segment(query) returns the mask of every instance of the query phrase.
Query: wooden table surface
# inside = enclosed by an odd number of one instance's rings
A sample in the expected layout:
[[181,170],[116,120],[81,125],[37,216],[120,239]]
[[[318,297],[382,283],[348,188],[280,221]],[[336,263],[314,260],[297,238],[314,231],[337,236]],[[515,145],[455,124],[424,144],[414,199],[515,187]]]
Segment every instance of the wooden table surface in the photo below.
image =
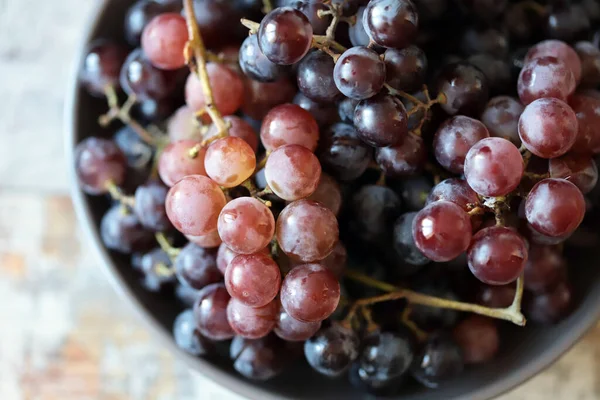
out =
[[[4,100],[0,108],[0,316],[0,400],[192,400],[205,399],[236,400],[241,399],[200,376],[192,375],[157,342],[108,284],[89,248],[83,241],[68,195],[67,173],[62,150],[62,110],[72,57],[88,17],[98,0],[0,0],[0,97]],[[600,399],[600,324],[559,361],[545,372],[500,399],[507,400]]]

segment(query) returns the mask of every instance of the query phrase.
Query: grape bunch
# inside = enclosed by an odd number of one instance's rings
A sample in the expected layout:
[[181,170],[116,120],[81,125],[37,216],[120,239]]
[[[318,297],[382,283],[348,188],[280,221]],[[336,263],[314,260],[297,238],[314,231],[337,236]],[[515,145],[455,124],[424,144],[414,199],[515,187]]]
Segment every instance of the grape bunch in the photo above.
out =
[[409,377],[432,389],[462,372],[465,365],[489,362],[497,355],[501,340],[497,321],[557,323],[574,308],[565,252],[571,246],[590,247],[584,219],[600,203],[596,158],[600,153],[600,33],[590,30],[600,19],[600,6],[593,1],[553,2],[469,0],[456,7],[451,0],[282,0],[278,1],[138,0],[127,13],[123,42],[101,39],[90,43],[79,79],[90,96],[107,98],[108,112],[98,117],[104,133],[83,140],[76,148],[76,173],[84,193],[110,199],[99,227],[103,243],[111,251],[131,255],[131,266],[140,273],[140,284],[157,296],[176,296],[183,307],[172,328],[177,345],[193,356],[213,354],[216,342],[229,341],[233,366],[243,377],[263,381],[280,374],[302,354],[312,368],[328,377],[347,375],[350,384],[379,396],[401,391]]

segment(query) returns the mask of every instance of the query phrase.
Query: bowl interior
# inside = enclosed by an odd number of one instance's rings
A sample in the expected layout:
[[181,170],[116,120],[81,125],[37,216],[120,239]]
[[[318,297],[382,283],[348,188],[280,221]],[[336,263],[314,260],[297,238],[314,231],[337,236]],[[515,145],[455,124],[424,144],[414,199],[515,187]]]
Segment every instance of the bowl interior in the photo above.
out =
[[[426,390],[416,385],[408,386],[403,394],[395,398],[406,400],[445,399],[485,399],[493,397],[515,386],[534,375],[547,366],[571,346],[600,316],[600,269],[597,265],[597,254],[579,252],[569,255],[571,276],[577,308],[568,318],[556,326],[540,328],[532,326],[523,329],[503,324],[502,345],[499,357],[491,364],[467,370],[458,378],[435,391]],[[175,298],[163,297],[146,291],[139,283],[139,276],[133,271],[127,257],[107,252],[104,248],[98,235],[100,219],[109,205],[106,199],[86,196],[78,189],[75,177],[72,173],[74,203],[79,217],[90,240],[119,291],[141,312],[144,319],[180,359],[185,359],[192,368],[225,386],[249,398],[272,399],[294,398],[301,399],[333,398],[350,400],[367,397],[351,387],[345,379],[330,380],[319,375],[301,364],[277,379],[264,383],[256,383],[245,380],[234,371],[227,358],[213,359],[199,359],[190,357],[177,349],[171,339],[171,329],[174,319],[181,310],[181,306]],[[106,105],[102,99],[94,99],[84,93],[79,86],[74,72],[66,110],[67,138],[67,150],[71,171],[73,163],[73,146],[88,136],[109,136],[113,130],[99,128],[96,122],[98,115],[105,111]],[[91,30],[85,42],[97,37],[122,38],[123,20],[126,11],[133,1],[115,0],[105,0],[91,24]],[[76,64],[79,68],[83,54],[83,45]]]

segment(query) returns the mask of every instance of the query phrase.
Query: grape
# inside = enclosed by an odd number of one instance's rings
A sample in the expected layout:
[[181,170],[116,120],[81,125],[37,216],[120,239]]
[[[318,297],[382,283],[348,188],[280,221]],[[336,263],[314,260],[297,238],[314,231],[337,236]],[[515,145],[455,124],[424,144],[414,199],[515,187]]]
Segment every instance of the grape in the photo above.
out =
[[311,0],[307,1],[297,1],[294,7],[303,13],[308,19],[310,23],[313,28],[313,33],[316,35],[324,35],[326,32],[330,24],[332,19],[331,15],[325,15],[319,18],[319,11],[328,11],[329,9],[328,5],[323,4],[321,0],[313,1],[315,0]]
[[393,49],[388,49],[384,54],[384,59],[386,70],[386,82],[395,89],[410,92],[418,90],[424,82],[426,75],[428,64],[426,56],[423,50],[416,46],[410,46],[401,50]]
[[518,80],[518,93],[521,101],[525,106],[540,98],[555,98],[565,101],[574,91],[576,87],[576,81],[573,72],[564,62],[557,58],[549,56],[536,58],[525,64],[520,72]]
[[324,104],[313,101],[299,92],[293,99],[293,103],[299,106],[311,114],[317,123],[319,127],[327,127],[339,121],[339,117],[336,105],[332,103],[328,104]]
[[[247,122],[241,118],[236,116],[225,116],[224,121],[229,125],[228,134],[230,137],[234,137],[242,139],[248,144],[255,154],[258,149],[258,137],[253,127]],[[212,124],[209,128],[205,135],[205,139],[210,139],[220,134],[216,125]]]
[[239,64],[244,74],[252,79],[262,82],[275,82],[287,73],[287,68],[272,62],[263,54],[259,47],[257,35],[249,35],[244,41],[240,48],[239,57]]
[[250,339],[257,339],[268,335],[273,329],[277,321],[278,311],[278,303],[273,301],[262,307],[257,308],[249,307],[233,297],[229,302],[227,309],[227,315],[229,323],[236,334],[242,337]]
[[179,348],[194,356],[201,356],[212,351],[213,344],[199,333],[195,326],[194,316],[193,311],[188,309],[180,313],[175,320],[173,327],[173,334],[175,342]]
[[527,234],[529,242],[539,245],[557,245],[562,243],[570,237],[570,234],[554,237],[542,234],[535,229],[532,225],[528,223],[525,228],[525,233]]
[[529,258],[524,271],[524,280],[525,288],[530,291],[536,293],[546,293],[553,290],[558,284],[563,281],[566,275],[567,263],[557,248],[552,246],[543,246],[535,245],[530,247]]
[[438,129],[434,137],[433,148],[436,159],[441,166],[454,173],[461,174],[464,172],[464,164],[466,156],[471,147],[481,140],[490,136],[488,130],[482,122],[466,116],[455,116],[445,121]]
[[139,262],[139,268],[143,275],[142,284],[145,289],[156,294],[167,287],[170,287],[174,280],[174,276],[171,272],[172,263],[170,257],[161,248],[156,248],[142,256]]
[[341,375],[349,368],[351,363],[359,356],[360,341],[356,333],[338,323],[334,322],[330,327],[323,328],[319,331],[311,338],[306,341],[304,345],[304,351],[306,359],[310,366],[320,373],[330,377],[336,377]]
[[578,122],[578,134],[575,143],[572,148],[572,151],[582,154],[600,154],[600,130],[596,128],[600,125],[600,97],[596,98],[588,94],[575,94],[569,99],[569,104],[576,115]]
[[491,92],[496,93],[506,93],[506,88],[512,86],[511,75],[511,66],[507,60],[495,58],[493,55],[483,54],[477,54],[469,57],[467,61],[472,65],[482,71],[486,78]]
[[512,303],[516,292],[516,288],[514,284],[509,284],[511,285],[495,286],[482,285],[477,294],[477,301],[478,303],[491,308],[508,308]]
[[461,207],[466,212],[467,212],[476,207],[482,206],[476,192],[463,180],[456,178],[450,178],[441,182],[434,187],[427,198],[427,205],[442,200],[451,202]]
[[[235,257],[239,255],[239,254],[228,248],[225,244],[221,244],[219,247],[216,260],[218,269],[220,270],[223,275],[225,275],[226,269],[229,264]],[[270,251],[266,248],[264,248],[258,252],[258,253],[270,256]]]
[[415,175],[422,170],[427,158],[426,149],[422,139],[416,135],[408,134],[404,139],[401,145],[392,147],[382,147],[376,149],[376,161],[380,168],[387,176],[398,177],[403,177]]
[[135,192],[135,200],[134,211],[140,222],[147,229],[157,232],[168,230],[172,227],[166,213],[165,206],[168,189],[165,185],[158,181],[153,180],[139,186]]
[[366,185],[353,195],[351,201],[351,215],[349,223],[352,233],[363,241],[372,243],[376,243],[388,237],[392,230],[392,225],[397,216],[400,214],[401,202],[396,193],[391,189],[385,186],[373,185]]
[[177,12],[181,10],[181,3],[172,1],[142,0],[137,0],[130,9],[129,9],[125,18],[125,24],[124,28],[125,38],[132,47],[139,46],[143,31],[147,24],[155,17],[161,14],[169,12]]
[[483,317],[478,315],[472,315],[458,324],[453,331],[453,335],[454,339],[461,349],[465,364],[481,364],[493,360],[498,353],[500,343],[498,329],[494,320],[490,318]]
[[463,33],[460,44],[461,50],[467,55],[486,54],[500,59],[505,58],[508,54],[509,45],[507,36],[495,28],[482,29],[470,28]]
[[279,147],[269,155],[265,168],[265,173],[267,182],[272,191],[279,197],[285,200],[290,201],[301,199],[309,196],[314,193],[319,183],[321,172],[321,167],[317,158],[311,151],[300,145],[293,144]]
[[408,46],[416,38],[418,23],[418,14],[415,5],[409,0],[371,0],[365,9],[362,20],[366,32],[375,43],[381,46],[400,49]]
[[265,56],[271,61],[277,64],[286,65],[294,64],[300,61],[307,53],[312,46],[313,30],[307,17],[301,12],[290,7],[282,7],[275,9],[265,16],[261,22],[258,32],[258,40],[260,48]]
[[582,71],[581,86],[586,87],[597,87],[600,83],[600,50],[590,42],[577,42],[575,45],[575,49],[581,61]]
[[272,213],[270,209],[257,199],[249,197],[240,197],[230,202],[224,207],[219,216],[218,226],[219,234],[223,241],[230,249],[239,254],[253,254],[265,248],[270,242],[273,237],[275,230],[275,221]]
[[583,219],[585,212],[585,200],[580,190],[572,183],[563,179],[555,179],[551,178],[542,180],[534,186],[527,197],[525,207],[526,216],[527,220],[537,232],[550,237],[558,237],[567,235],[571,233],[579,226]]
[[291,101],[296,93],[296,88],[288,79],[283,79],[272,83],[265,83],[247,79],[244,102],[242,106],[242,112],[255,120],[262,120],[273,107]]
[[491,22],[505,11],[508,1],[504,0],[497,1],[495,0],[467,0],[457,4],[464,6],[462,9],[472,13],[472,17],[482,22]]
[[107,184],[112,183],[118,186],[124,182],[126,170],[126,158],[114,142],[102,138],[88,137],[78,144],[75,150],[75,169],[80,186],[85,193],[92,195],[98,195],[108,193]]
[[469,268],[476,278],[487,284],[494,285],[504,285],[515,281],[521,274],[525,267],[528,255],[527,245],[523,238],[513,229],[501,226],[495,226],[482,229],[473,236],[470,246],[467,252]]
[[563,6],[558,6],[546,17],[547,25],[546,29],[548,35],[553,38],[560,39],[569,42],[577,38],[585,36],[590,27],[590,22],[588,16],[583,8],[578,5],[567,5]]
[[[224,64],[209,62],[206,65],[210,86],[212,90],[214,99],[214,105],[220,112],[224,116],[234,114],[241,106],[244,100],[244,85],[242,80],[239,75]],[[206,98],[203,90],[201,81],[196,74],[190,74],[185,85],[185,96],[187,105],[196,112],[206,109]],[[211,121],[205,115],[205,122]]]
[[[459,311],[438,308],[421,305],[414,305],[410,314],[411,320],[421,328],[431,332],[455,326],[460,316]],[[448,281],[440,281],[439,278],[434,277],[434,281],[425,279],[419,283],[418,279],[415,283],[414,289],[420,293],[453,301],[460,301],[460,299],[455,291],[450,286]]]
[[371,160],[372,154],[372,149],[367,145],[361,141],[356,130],[351,124],[341,123],[336,123],[324,132],[321,138],[321,150],[319,154],[319,158],[325,169],[329,171],[333,176],[343,181],[351,181],[361,176],[366,170]]
[[173,186],[169,191],[167,196],[166,205],[167,215],[175,227],[181,232],[187,235],[199,236],[208,234],[217,229],[218,216],[226,203],[225,196],[220,188],[212,181],[208,178],[200,175],[191,175],[182,179]]
[[280,249],[291,258],[305,262],[311,262],[322,260],[332,252],[339,236],[339,230],[337,220],[334,214],[322,204],[308,200],[300,200],[287,205],[277,218],[276,236]]
[[361,101],[355,108],[354,120],[354,124],[360,138],[368,144],[376,147],[393,146],[400,145],[404,139],[408,134],[408,118],[405,107],[400,100],[395,97],[388,95],[380,95],[373,98]]
[[577,137],[578,129],[578,123],[577,118],[573,110],[563,101],[553,98],[543,98],[534,101],[527,106],[519,119],[519,135],[525,147],[534,154],[543,158],[553,158],[558,157],[566,153],[573,145]]
[[79,75],[80,81],[85,87],[89,94],[98,97],[104,97],[106,89],[110,87],[118,89],[120,70],[127,56],[127,50],[118,44],[105,40],[96,40],[89,45],[83,65]]
[[188,40],[187,24],[185,18],[177,13],[165,13],[153,18],[145,27],[142,35],[141,42],[143,51],[155,67],[166,70],[174,70],[185,66],[184,49]]
[[234,335],[233,331],[227,320],[227,306],[230,300],[230,296],[227,291],[224,285],[219,283],[215,283],[205,287],[200,291],[193,310],[197,328],[200,333],[210,339],[218,341],[231,339]]
[[274,332],[277,336],[286,341],[300,341],[302,342],[311,338],[321,327],[321,321],[313,322],[304,322],[296,320],[290,316],[282,307],[279,312],[278,320],[274,329]]
[[140,100],[154,99],[155,100],[164,99],[172,95],[177,85],[177,77],[178,71],[164,71],[153,66],[150,61],[141,49],[136,49],[129,54],[122,67],[120,73],[120,84],[123,90],[129,95],[134,95]]
[[510,4],[505,13],[503,22],[506,29],[510,35],[511,39],[517,42],[531,43],[534,37],[538,35],[540,29],[543,29],[542,24],[545,23],[545,15],[534,12],[530,9],[526,3],[519,2],[519,3]]
[[520,153],[514,144],[505,139],[492,137],[484,139],[475,144],[469,151],[466,158],[464,168],[466,179],[470,187],[482,196],[503,196],[516,189],[520,182],[524,171],[524,164]]
[[547,324],[557,323],[567,315],[569,314],[573,306],[573,291],[569,284],[563,281],[558,284],[551,292],[534,295],[530,300],[525,302],[525,314],[529,320],[536,323]]
[[322,172],[317,190],[306,199],[319,202],[330,210],[337,216],[341,208],[342,202],[342,195],[340,186],[333,178]]
[[303,264],[295,267],[287,274],[282,283],[280,297],[282,306],[291,317],[300,321],[307,322],[316,322],[321,321],[329,317],[337,308],[340,298],[340,286],[338,281],[333,273],[319,264]]
[[462,252],[466,251],[470,243],[472,234],[472,229],[469,217],[465,211],[455,204],[444,200],[440,200],[430,204],[418,213],[413,222],[413,234],[417,248],[428,258],[437,262],[442,262],[449,261],[459,256]]
[[143,169],[148,166],[153,156],[153,150],[152,146],[142,140],[138,134],[127,125],[116,132],[113,137],[114,142],[125,156],[127,160],[127,165],[135,170]]
[[428,264],[430,260],[422,254],[416,245],[414,239],[412,232],[412,228],[413,222],[417,214],[416,212],[412,212],[401,215],[396,221],[394,227],[393,245],[395,250],[400,256],[403,261],[411,265],[420,266]]
[[146,99],[137,104],[132,110],[131,115],[142,123],[155,123],[163,121],[173,114],[177,105],[171,98],[157,99],[159,100],[151,99]]
[[540,42],[530,48],[525,57],[524,62],[527,63],[537,58],[545,57],[549,56],[554,57],[564,62],[567,67],[572,71],[576,82],[580,81],[582,73],[582,64],[580,59],[575,50],[565,42],[558,40],[549,39]]
[[385,82],[386,76],[385,63],[381,60],[376,52],[364,46],[358,46],[345,51],[336,62],[334,70],[334,78],[336,86],[345,96],[358,100],[363,100],[372,97],[382,89]]
[[338,241],[334,247],[333,251],[325,258],[318,263],[333,273],[337,278],[341,278],[343,275],[347,265],[347,251],[342,242]]
[[370,42],[370,38],[365,29],[363,22],[363,18],[366,7],[360,7],[356,14],[356,23],[353,25],[351,24],[348,29],[348,33],[350,41],[353,46],[368,46]]
[[219,48],[234,41],[238,43],[247,35],[247,30],[239,22],[243,16],[240,9],[236,7],[233,1],[213,0],[193,1],[196,19],[206,47],[210,49]]
[[245,339],[239,336],[235,337],[230,346],[230,356],[233,361],[233,366],[236,371],[246,378],[259,381],[266,381],[280,374],[288,362],[290,354],[286,349],[283,342],[272,335],[255,340],[249,339]]
[[496,137],[500,137],[509,140],[516,145],[520,147],[521,141],[518,132],[518,123],[520,115],[524,112],[524,108],[517,99],[507,96],[500,96],[492,98],[487,104],[481,116],[481,120],[487,128],[491,136]]
[[191,242],[201,247],[209,249],[218,247],[221,245],[222,241],[217,230],[212,232],[205,235],[194,236],[192,235],[187,235],[186,238]]
[[438,94],[444,95],[445,99],[440,105],[445,112],[451,115],[460,114],[470,116],[479,116],[484,107],[489,95],[489,84],[484,74],[478,68],[466,63],[453,63],[444,67],[437,78],[435,86]]
[[307,97],[315,101],[325,103],[333,102],[340,96],[340,92],[337,87],[333,77],[333,73],[335,64],[332,58],[322,51],[317,50],[310,53],[299,62],[297,73],[297,82],[299,90]]
[[253,173],[256,167],[256,157],[254,151],[246,141],[238,137],[228,136],[215,141],[207,148],[204,163],[207,175],[215,182],[219,185],[226,188],[231,188],[239,185],[250,177]]
[[176,142],[182,140],[191,140],[200,141],[202,138],[202,133],[199,125],[196,121],[194,112],[186,104],[177,110],[170,118],[167,123],[167,132],[171,142]]
[[231,296],[246,305],[252,307],[263,307],[272,301],[277,295],[281,286],[281,274],[278,266],[269,255],[262,253],[247,255],[238,255],[232,260],[227,267],[225,275],[225,282],[227,289]]
[[408,211],[419,211],[425,206],[427,197],[433,186],[430,180],[425,176],[424,175],[403,179],[400,186],[399,191],[403,206]]
[[200,146],[200,142],[193,140],[182,140],[170,144],[164,149],[159,158],[158,171],[160,177],[165,184],[172,187],[183,178],[190,175],[199,175],[206,176],[205,162],[206,148]]
[[285,145],[301,145],[312,151],[316,149],[319,138],[319,129],[317,123],[312,115],[301,107],[295,104],[283,104],[272,108],[265,117],[262,124],[260,133],[261,141],[268,152]]
[[176,258],[174,263],[176,275],[180,283],[198,290],[202,289],[208,285],[213,283],[217,283],[221,280],[222,276],[217,267],[215,253],[207,250],[193,243],[188,243],[179,253]]
[[553,159],[549,161],[549,173],[552,178],[560,178],[568,180],[577,186],[584,195],[592,191],[598,182],[598,169],[595,162],[592,158],[588,157],[571,154],[567,154],[561,157]]
[[354,99],[348,98],[346,97],[338,103],[338,113],[341,121],[345,123],[353,123],[354,119],[354,115],[356,106],[358,105],[359,101]]
[[415,355],[415,361],[412,366],[411,373],[415,379],[428,388],[437,388],[440,384],[453,378],[461,373],[464,367],[464,362],[461,349],[449,336],[443,333],[437,333],[430,336],[419,352]]
[[106,247],[111,250],[126,254],[150,249],[155,242],[154,235],[150,232],[144,229],[135,215],[128,212],[119,205],[115,205],[106,212],[102,218],[100,226],[100,234],[103,242]]

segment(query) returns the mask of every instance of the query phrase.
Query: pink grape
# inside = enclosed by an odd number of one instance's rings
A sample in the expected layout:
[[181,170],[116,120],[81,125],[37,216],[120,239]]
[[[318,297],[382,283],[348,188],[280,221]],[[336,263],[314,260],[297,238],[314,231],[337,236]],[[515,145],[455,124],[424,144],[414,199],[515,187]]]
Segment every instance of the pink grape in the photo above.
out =
[[[225,276],[226,269],[229,264],[233,259],[239,255],[239,254],[230,249],[223,243],[219,247],[216,260],[217,266],[221,273]],[[257,253],[260,253],[269,256],[270,252],[268,248],[264,248]]]
[[194,306],[194,314],[196,326],[200,333],[210,339],[219,341],[231,339],[235,334],[228,322],[227,317],[227,307],[230,300],[230,296],[225,288],[223,284],[216,283],[207,286],[198,293],[198,297]]
[[[216,107],[224,117],[233,114],[241,107],[244,97],[244,85],[242,80],[239,75],[223,64],[210,62],[206,65],[209,77],[209,82],[213,92]],[[185,89],[186,103],[192,110],[197,111],[203,110],[206,106],[206,99],[202,87],[201,82],[195,74],[190,74],[187,81]],[[211,118],[205,117],[205,122],[209,122]]]
[[441,166],[454,173],[461,174],[464,172],[464,164],[466,155],[472,146],[479,141],[490,136],[488,131],[483,123],[475,119],[468,117],[459,115],[446,120],[439,128],[434,137],[433,148],[436,159]]
[[220,237],[218,231],[214,231],[205,235],[194,236],[192,235],[187,235],[186,238],[191,242],[201,247],[206,248],[214,248],[218,247],[223,243]]
[[247,142],[238,137],[228,136],[213,142],[206,151],[204,162],[205,169],[208,176],[219,185],[226,188],[231,188],[239,185],[246,180],[253,174],[256,167],[256,157],[254,151]]
[[299,145],[286,145],[279,148],[270,154],[267,160],[265,168],[265,174],[267,182],[272,191],[279,197],[288,201],[292,201],[308,197],[316,191],[320,180],[321,172],[321,167],[317,158],[311,151],[304,147]]
[[233,297],[227,307],[227,315],[228,321],[234,332],[239,336],[250,339],[257,339],[268,335],[273,329],[277,322],[279,312],[278,311],[279,306],[277,301],[273,301],[262,307],[254,308],[248,306]]
[[278,294],[281,284],[281,276],[279,267],[270,256],[260,253],[248,255],[238,255],[230,262],[226,270],[225,277],[225,284],[230,295],[248,306],[255,307],[263,307],[273,300]]
[[590,157],[579,155],[569,153],[559,158],[549,160],[549,169],[550,177],[555,178],[562,178],[574,183],[584,195],[592,191],[598,182],[598,169],[594,160]]
[[[229,136],[243,139],[252,149],[255,154],[258,149],[258,137],[253,127],[247,122],[241,118],[236,116],[225,116],[224,119],[226,123],[230,124],[228,131]],[[213,123],[209,128],[205,135],[205,139],[209,139],[219,134],[218,129]]]
[[376,149],[376,162],[385,174],[392,177],[403,177],[415,175],[420,172],[425,164],[427,156],[426,146],[421,138],[412,134],[407,134],[404,138],[402,144],[390,147],[380,147]]
[[277,220],[276,233],[277,241],[281,250],[292,259],[307,262],[312,262],[324,259],[332,252],[339,237],[339,231],[337,219],[331,211],[319,203],[307,200],[299,200],[288,205],[280,214]]
[[585,213],[585,202],[582,192],[572,183],[563,179],[556,179],[552,178],[542,180],[534,186],[527,197],[525,207],[526,216],[527,220],[537,232],[550,237],[559,237],[567,235],[573,232],[580,224],[583,220]]
[[466,158],[464,170],[466,179],[470,187],[482,196],[503,196],[516,189],[520,182],[524,171],[524,165],[522,157],[516,146],[506,139],[492,137],[484,139],[475,144],[469,151]]
[[261,141],[267,151],[272,151],[282,146],[294,144],[301,145],[312,151],[316,149],[319,136],[319,128],[315,119],[310,113],[299,106],[295,104],[282,104],[271,109],[263,120],[260,133]]
[[199,175],[206,176],[205,162],[206,148],[200,146],[200,142],[193,140],[182,140],[170,144],[164,149],[159,158],[158,172],[162,181],[168,186],[172,187],[176,183],[186,176],[193,175]]
[[490,361],[494,359],[498,353],[500,346],[500,341],[498,329],[495,321],[491,318],[484,317],[477,315],[471,315],[462,321],[454,328],[453,333],[454,339],[461,349],[465,364],[482,364]]
[[503,138],[509,140],[519,147],[521,142],[518,132],[518,124],[519,118],[525,108],[517,99],[507,96],[500,96],[491,98],[481,116],[481,120],[486,126],[491,136]]
[[144,29],[141,40],[144,52],[155,67],[166,70],[174,70],[185,66],[184,49],[188,40],[188,34],[186,21],[184,17],[177,13],[165,13],[157,16],[148,23]]
[[330,176],[322,172],[320,179],[319,184],[315,192],[306,199],[319,202],[330,210],[337,216],[341,208],[342,202],[342,196],[341,189],[337,181]]
[[224,207],[219,216],[218,229],[220,235],[224,243],[233,251],[240,254],[253,254],[265,248],[270,242],[273,237],[275,230],[275,222],[272,211],[259,200],[249,197],[241,197],[231,201]]
[[543,158],[556,158],[566,153],[572,147],[576,140],[578,132],[578,122],[575,114],[568,104],[560,100],[553,98],[543,98],[534,101],[526,107],[519,120],[519,135],[525,147],[534,154]]
[[520,100],[523,104],[527,105],[537,99],[553,97],[565,101],[574,91],[576,87],[576,81],[572,71],[564,62],[554,57],[547,56],[545,57],[536,58],[525,64],[520,73],[518,80],[518,92]]
[[457,257],[467,249],[471,241],[472,231],[472,227],[468,214],[461,208],[457,205],[448,201],[442,200],[430,204],[418,213],[413,221],[413,235],[417,248],[428,258],[437,262],[442,262],[449,261]]
[[576,115],[578,122],[578,134],[575,142],[571,150],[580,154],[600,154],[600,129],[597,128],[600,126],[600,97],[594,97],[590,95],[582,93],[583,94],[576,93],[570,98],[569,103]]
[[315,334],[321,327],[321,321],[311,322],[303,322],[292,318],[281,306],[279,313],[278,320],[274,329],[274,332],[277,336],[286,341],[303,341],[307,340]]
[[[437,201],[443,200],[451,202],[459,206],[466,212],[481,206],[481,202],[476,192],[470,187],[466,181],[456,178],[449,178],[436,185],[431,191],[426,201],[426,204],[430,204]],[[474,215],[470,217],[474,230],[478,229],[482,222],[482,215]]]
[[167,132],[171,142],[176,142],[182,140],[187,140],[202,141],[202,133],[200,129],[200,125],[195,121],[195,114],[186,104],[177,110],[169,119],[167,125]]
[[206,177],[199,175],[191,175],[182,179],[171,188],[168,193],[166,203],[167,214],[170,220],[179,231],[186,235],[199,236],[208,234],[216,230],[219,214],[226,204],[226,199],[222,190],[213,181]]
[[525,57],[524,62],[527,63],[534,59],[549,56],[554,57],[564,62],[567,67],[572,71],[576,82],[580,81],[582,73],[582,64],[580,59],[575,50],[566,43],[559,40],[549,39],[551,40],[545,40],[538,43],[530,48]]
[[281,303],[286,312],[294,319],[304,322],[316,322],[321,321],[327,318],[334,312],[338,305],[340,297],[340,286],[338,280],[329,270],[318,264],[305,264],[293,268],[284,279],[281,289]]

